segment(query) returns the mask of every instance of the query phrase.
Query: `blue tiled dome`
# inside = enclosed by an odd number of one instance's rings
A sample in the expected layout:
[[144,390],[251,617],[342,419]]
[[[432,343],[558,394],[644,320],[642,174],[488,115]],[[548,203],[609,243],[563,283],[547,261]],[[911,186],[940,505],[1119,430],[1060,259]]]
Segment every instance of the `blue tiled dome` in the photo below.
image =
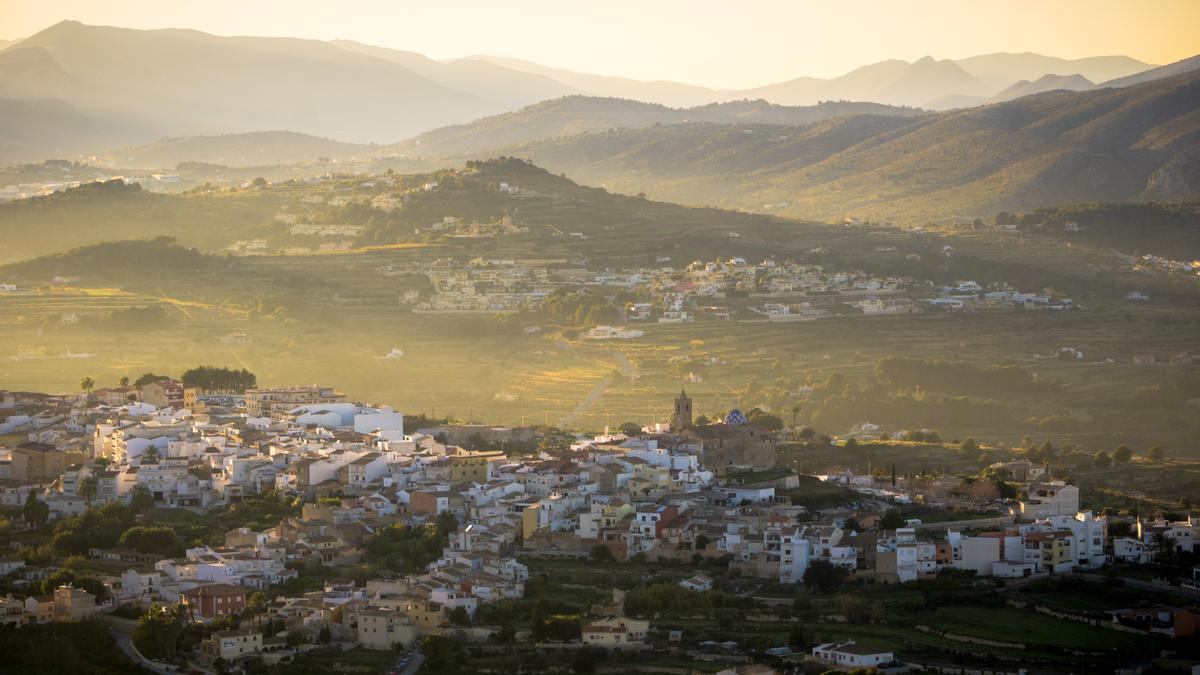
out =
[[747,424],[748,420],[742,412],[735,408],[726,415],[724,422],[728,425],[738,425]]

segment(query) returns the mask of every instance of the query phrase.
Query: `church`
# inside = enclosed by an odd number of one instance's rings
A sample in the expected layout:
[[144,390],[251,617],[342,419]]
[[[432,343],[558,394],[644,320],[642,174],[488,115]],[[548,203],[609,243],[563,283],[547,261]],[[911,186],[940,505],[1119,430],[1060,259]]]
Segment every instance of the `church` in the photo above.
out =
[[676,400],[670,423],[670,432],[699,442],[701,449],[701,462],[706,469],[719,473],[735,467],[772,468],[776,462],[775,443],[771,433],[749,422],[743,413],[737,409],[730,411],[722,422],[696,426],[693,422],[692,400],[687,396],[686,391],[682,391]]

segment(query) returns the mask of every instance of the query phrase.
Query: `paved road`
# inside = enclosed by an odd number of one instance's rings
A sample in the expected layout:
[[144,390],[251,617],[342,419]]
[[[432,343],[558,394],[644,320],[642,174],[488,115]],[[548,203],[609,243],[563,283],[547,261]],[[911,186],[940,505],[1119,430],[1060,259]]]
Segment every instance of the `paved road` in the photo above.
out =
[[[133,620],[100,613],[99,618],[109,625],[116,644],[131,661],[145,669],[163,675],[180,673],[178,669],[147,659],[136,650],[132,643],[132,635],[137,622]],[[211,673],[211,672],[192,664],[191,669],[204,673]]]
[[412,652],[413,657],[406,667],[400,669],[399,660],[393,665],[393,669],[400,673],[400,675],[415,675],[420,668],[424,661],[424,655],[419,651]]

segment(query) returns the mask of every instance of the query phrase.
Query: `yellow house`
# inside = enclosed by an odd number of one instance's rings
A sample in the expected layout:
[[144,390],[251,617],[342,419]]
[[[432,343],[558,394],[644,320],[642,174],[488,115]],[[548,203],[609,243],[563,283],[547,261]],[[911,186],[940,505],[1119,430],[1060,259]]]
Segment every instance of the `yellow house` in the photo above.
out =
[[471,482],[476,483],[486,483],[489,479],[489,462],[504,460],[507,456],[501,451],[468,451],[460,448],[456,454],[450,456],[450,480],[455,483]]
[[1068,529],[1051,532],[1033,532],[1025,535],[1026,557],[1026,562],[1038,562],[1043,571],[1068,571],[1075,563],[1073,553],[1073,535]]
[[523,540],[528,540],[535,534],[538,528],[540,507],[538,503],[534,503],[525,507],[521,514],[522,518],[522,536]]

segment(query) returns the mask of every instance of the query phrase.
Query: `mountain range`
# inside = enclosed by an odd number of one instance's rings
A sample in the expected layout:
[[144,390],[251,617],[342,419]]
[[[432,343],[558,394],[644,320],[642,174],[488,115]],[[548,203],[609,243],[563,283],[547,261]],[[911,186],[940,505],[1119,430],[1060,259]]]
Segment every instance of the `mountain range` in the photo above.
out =
[[[865,66],[835,79],[805,78],[744,90],[720,90],[674,82],[652,82],[571,72],[511,58],[476,56],[441,62],[410,52],[346,41],[220,36],[182,29],[138,30],[65,21],[11,44],[0,45],[0,99],[25,101],[16,109],[24,121],[0,129],[0,161],[22,161],[53,155],[95,153],[164,136],[203,135],[286,130],[355,143],[390,143],[444,126],[509,112],[539,101],[573,95],[623,98],[678,107],[691,107],[752,98],[789,106],[806,106],[829,100],[862,101],[891,105],[942,108],[979,104],[1020,80],[1034,81],[1047,74],[1079,75],[1095,83],[1137,74],[1152,66],[1124,56],[1067,60],[1033,54],[991,54],[953,61],[924,58],[911,63],[893,60]],[[35,119],[43,108],[48,116],[72,115],[91,134],[38,134]]]
[[687,123],[557,137],[482,152],[480,156],[507,155],[525,158],[584,183],[626,193],[642,192],[655,199],[830,219],[853,215],[877,218],[932,219],[989,216],[1001,210],[1024,210],[1052,203],[1133,200],[1183,200],[1200,198],[1200,69],[1123,88],[1046,92],[987,106],[915,116],[857,115],[797,126],[742,125]]

